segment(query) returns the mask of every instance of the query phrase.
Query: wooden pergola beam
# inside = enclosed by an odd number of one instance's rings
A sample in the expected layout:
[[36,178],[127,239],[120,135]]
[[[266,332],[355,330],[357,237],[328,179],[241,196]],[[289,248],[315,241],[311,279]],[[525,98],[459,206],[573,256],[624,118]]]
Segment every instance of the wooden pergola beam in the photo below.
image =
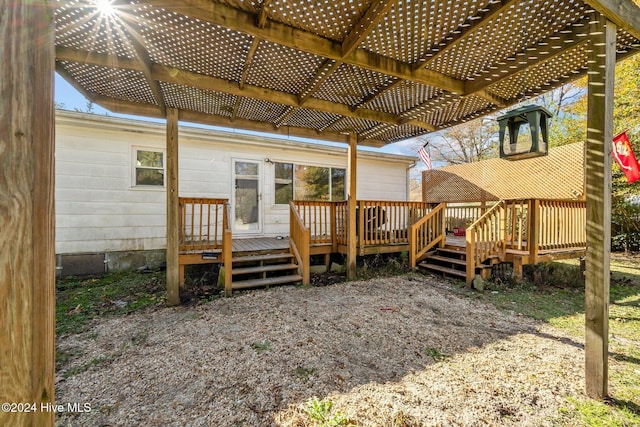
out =
[[258,28],[264,28],[267,22],[268,16],[268,11],[272,0],[264,0],[258,12],[256,20],[256,24]]
[[[153,64],[151,71],[153,79],[170,83],[187,86],[209,91],[220,92],[242,97],[246,97],[296,107],[301,107],[297,96],[289,93],[246,84],[241,88],[239,83],[161,65]],[[400,124],[401,119],[395,115],[383,112],[361,108],[353,110],[347,105],[316,98],[309,98],[304,105],[305,108],[360,119],[382,122],[392,124]],[[74,60],[80,60],[85,57],[90,59],[90,62],[80,62],[103,66],[115,63],[119,63],[117,58],[107,55],[84,55],[83,52],[57,48],[56,53],[59,60],[69,61]],[[415,121],[413,125],[429,130],[434,129],[430,124]],[[140,63],[122,62],[139,70]]]
[[477,29],[485,25],[515,5],[516,0],[502,0],[489,5],[481,15],[475,19],[471,18],[455,30],[453,31],[453,35],[446,37],[447,42],[443,47],[439,47],[439,44],[431,47],[428,52],[438,51],[429,57],[420,60],[413,65],[414,69],[418,69],[426,67],[427,65],[454,48],[456,44],[468,37]]
[[310,98],[313,93],[317,91],[326,80],[342,65],[342,61],[336,61],[328,58],[318,69],[310,81],[310,83],[307,87],[300,91],[299,100],[299,105],[304,105],[306,101]]
[[254,38],[247,54],[243,68],[243,71],[240,80],[239,84],[240,88],[244,88],[250,67],[252,63],[259,44],[261,40],[258,38]]
[[52,2],[35,2],[27,0],[2,1],[0,24],[0,148],[1,179],[0,198],[2,205],[0,212],[0,364],[0,396],[3,404],[34,405],[35,409],[12,412],[4,407],[0,414],[0,426],[53,426],[55,413],[41,408],[55,404],[55,259],[54,118],[54,15]]
[[375,29],[379,22],[397,2],[397,0],[374,0],[374,1],[352,30],[342,42],[342,57],[347,56],[354,51],[373,29]]
[[[159,83],[153,78],[151,70],[152,64],[149,54],[144,44],[144,40],[139,31],[137,24],[125,15],[124,14],[121,23],[130,37],[126,37],[123,33],[122,38],[129,41],[134,51],[141,70],[150,89],[163,115],[166,115],[166,106],[163,93]],[[116,27],[120,33],[119,27]]]
[[[586,25],[588,25],[589,19],[587,18],[581,21],[561,30],[546,38],[538,43],[539,47],[545,46],[544,50],[540,49],[535,55],[526,55],[525,59],[512,58],[506,61],[500,66],[492,70],[491,75],[484,78],[468,81],[465,85],[465,93],[468,95],[479,95],[484,91],[490,91],[490,87],[495,84],[505,80],[519,73],[524,72],[537,65],[550,60],[564,53],[568,50],[589,42],[587,35]],[[584,32],[577,31],[578,28],[583,28]],[[571,27],[574,31],[566,32]],[[519,62],[525,62],[521,65]]]
[[593,8],[619,27],[623,29],[637,39],[640,39],[640,6],[631,0],[586,0],[586,3],[593,7]]
[[264,28],[260,28],[255,25],[255,15],[218,3],[212,3],[206,0],[189,0],[178,2],[171,0],[141,0],[139,4],[145,4],[154,7],[161,7],[171,11],[195,18],[277,44],[309,53],[329,59],[339,61],[376,72],[441,88],[461,95],[465,87],[462,81],[440,73],[424,69],[413,70],[410,64],[360,49],[353,50],[349,55],[343,56],[341,44],[315,34],[272,21]]
[[[153,65],[153,75],[155,79],[169,83],[188,86],[204,90],[220,92],[296,107],[300,106],[298,99],[295,95],[285,92],[250,85],[240,88],[238,83],[191,72],[158,65]],[[361,108],[353,110],[347,105],[310,97],[305,104],[305,108],[360,119],[382,122],[392,124],[400,124],[397,116],[383,112]],[[430,130],[430,125],[422,124],[426,129]]]

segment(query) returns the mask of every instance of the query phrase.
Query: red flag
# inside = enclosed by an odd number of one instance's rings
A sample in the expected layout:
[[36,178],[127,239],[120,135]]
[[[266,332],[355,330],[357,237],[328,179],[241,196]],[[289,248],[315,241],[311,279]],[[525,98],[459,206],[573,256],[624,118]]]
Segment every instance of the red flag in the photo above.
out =
[[613,138],[613,148],[612,152],[613,156],[627,178],[628,183],[632,183],[640,179],[640,166],[633,152],[632,147],[625,130]]
[[424,146],[419,150],[419,155],[422,160],[427,168],[428,169],[432,169],[431,159],[429,154],[426,150]]

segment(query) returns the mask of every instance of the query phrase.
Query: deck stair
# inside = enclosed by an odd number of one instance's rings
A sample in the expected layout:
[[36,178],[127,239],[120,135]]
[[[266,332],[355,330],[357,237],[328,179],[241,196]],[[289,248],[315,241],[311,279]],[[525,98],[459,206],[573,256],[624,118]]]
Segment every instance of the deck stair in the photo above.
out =
[[[466,252],[464,247],[452,245],[448,245],[443,248],[439,248],[426,254],[421,263],[418,264],[419,268],[424,272],[440,275],[447,277],[452,277],[466,279]],[[476,268],[476,273],[481,275],[485,279],[489,278],[491,274],[492,265],[500,261],[497,257],[492,257],[484,261],[485,263]]]
[[440,275],[462,278],[466,278],[466,254],[464,248],[458,248],[446,247],[444,248],[440,248],[428,253],[418,265],[422,271]]
[[266,287],[274,285],[296,283],[301,281],[303,277],[298,274],[298,266],[294,263],[292,254],[288,252],[281,252],[277,253],[258,254],[235,256],[232,259],[232,290],[262,287]]

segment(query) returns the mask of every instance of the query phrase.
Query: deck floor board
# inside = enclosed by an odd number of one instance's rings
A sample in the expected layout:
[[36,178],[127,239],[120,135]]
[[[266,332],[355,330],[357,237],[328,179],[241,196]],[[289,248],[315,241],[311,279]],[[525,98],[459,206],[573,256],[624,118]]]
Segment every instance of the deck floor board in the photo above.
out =
[[233,252],[252,252],[257,251],[280,250],[289,249],[289,240],[287,236],[282,239],[267,237],[257,237],[255,238],[234,238],[232,242],[232,248]]

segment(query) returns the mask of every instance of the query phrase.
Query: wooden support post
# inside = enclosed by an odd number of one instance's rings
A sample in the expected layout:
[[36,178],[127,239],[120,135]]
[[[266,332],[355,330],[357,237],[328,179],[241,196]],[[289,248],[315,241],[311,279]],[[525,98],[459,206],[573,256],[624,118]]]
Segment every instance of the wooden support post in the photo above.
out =
[[535,265],[538,261],[538,251],[540,227],[540,199],[529,199],[528,214],[527,244],[529,255],[529,264]]
[[611,226],[611,149],[613,113],[614,77],[616,46],[616,26],[600,14],[590,28],[591,49],[588,64],[588,97],[586,163],[586,200],[587,210],[586,239],[587,243],[586,256],[585,346],[586,392],[591,398],[604,399],[608,393],[608,331],[609,293],[610,279],[609,274]]
[[54,403],[55,275],[54,149],[54,39],[53,2],[16,1],[0,1],[0,146],[0,228],[0,401],[4,404],[34,404],[35,411],[0,411],[0,426],[54,426],[54,412],[40,409]]
[[166,259],[167,269],[167,305],[172,306],[180,304],[180,276],[178,247],[179,243],[179,217],[180,213],[179,206],[178,169],[178,110],[173,108],[167,108],[166,129],[166,197],[167,213],[166,211],[167,241]]
[[347,194],[348,208],[348,230],[347,253],[347,280],[355,280],[356,276],[357,247],[356,224],[356,206],[357,202],[356,198],[357,156],[357,134],[351,133],[349,137],[348,162],[348,190]]

